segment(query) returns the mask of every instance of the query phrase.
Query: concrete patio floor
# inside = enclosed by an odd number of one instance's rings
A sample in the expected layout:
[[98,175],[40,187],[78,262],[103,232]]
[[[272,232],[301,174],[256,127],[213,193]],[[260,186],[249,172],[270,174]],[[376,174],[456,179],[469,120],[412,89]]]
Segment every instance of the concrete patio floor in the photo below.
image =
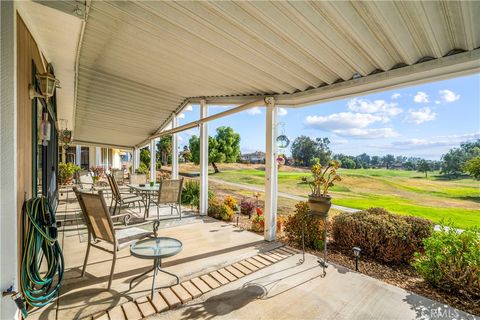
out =
[[324,278],[315,256],[307,253],[305,263],[299,264],[300,253],[282,261],[210,292],[197,299],[176,309],[152,316],[147,319],[169,319],[173,320],[184,319],[300,319],[391,320],[420,319],[424,320],[449,319],[476,319],[474,316],[364,275],[352,271],[340,266],[330,265]]
[[[151,273],[137,281],[131,290],[128,285],[132,278],[151,268],[153,261],[141,259],[130,256],[129,245],[119,251],[111,291],[106,290],[113,255],[92,247],[84,278],[80,276],[87,245],[86,229],[81,220],[75,220],[80,210],[74,195],[71,191],[62,195],[57,212],[57,220],[63,223],[59,233],[59,239],[65,259],[65,272],[59,299],[55,303],[31,313],[28,319],[80,319],[150,293],[152,278]],[[183,250],[178,255],[162,260],[162,268],[178,275],[181,281],[193,278],[208,271],[212,271],[247,257],[257,254],[259,250],[266,250],[280,245],[278,243],[265,242],[262,236],[236,228],[231,225],[206,217],[200,217],[184,207],[184,216],[181,221],[177,215],[170,216],[170,209],[164,207],[161,211],[162,224],[159,231],[160,235],[179,239],[183,244]],[[156,280],[156,287],[170,286],[176,282],[171,276],[160,273]],[[150,207],[150,217],[156,217],[156,207]],[[130,210],[137,216],[143,216],[136,208]],[[111,246],[104,246],[111,250]]]
[[[476,319],[475,317],[396,287],[336,265],[330,265],[323,279],[315,256],[307,253],[305,263],[299,264],[301,254],[297,254],[211,291],[175,309],[151,316],[150,319],[358,319]],[[29,319],[81,319],[136,299],[149,295],[152,278],[150,273],[129,290],[129,281],[152,266],[150,261],[131,257],[128,246],[119,251],[111,291],[106,290],[112,259],[111,255],[92,247],[85,277],[79,277],[86,249],[86,229],[79,217],[79,208],[73,193],[63,193],[56,217],[63,223],[58,237],[65,256],[65,274],[59,299],[49,306],[35,311],[29,315]],[[178,216],[170,216],[170,209],[161,209],[161,235],[177,238],[183,242],[183,251],[175,256],[164,260],[163,268],[178,275],[181,282],[218,269],[281,245],[277,242],[267,243],[260,235],[236,228],[232,225],[206,217],[200,217],[185,209],[185,218],[180,221]],[[160,273],[156,280],[157,288],[174,285],[174,278]],[[150,217],[156,217],[156,208],[152,206]],[[135,209],[131,210],[137,216],[144,216]]]

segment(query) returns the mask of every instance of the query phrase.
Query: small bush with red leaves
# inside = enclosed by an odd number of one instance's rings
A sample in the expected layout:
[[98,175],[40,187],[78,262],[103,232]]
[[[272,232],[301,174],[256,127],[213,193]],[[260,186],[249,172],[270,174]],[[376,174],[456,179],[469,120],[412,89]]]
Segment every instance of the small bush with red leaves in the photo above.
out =
[[362,254],[383,262],[392,263],[406,263],[410,262],[415,252],[422,251],[423,245],[422,241],[431,235],[433,230],[433,222],[422,218],[403,216],[391,213],[382,208],[372,208],[365,210],[352,213],[343,213],[333,218],[333,237],[335,242],[338,246],[349,250],[355,246],[361,248]]

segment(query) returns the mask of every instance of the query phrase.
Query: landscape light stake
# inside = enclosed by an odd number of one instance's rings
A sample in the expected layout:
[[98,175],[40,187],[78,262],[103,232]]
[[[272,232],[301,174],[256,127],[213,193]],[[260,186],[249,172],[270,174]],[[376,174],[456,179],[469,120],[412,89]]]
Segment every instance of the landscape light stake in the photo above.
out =
[[352,248],[355,258],[355,269],[358,273],[359,270],[358,269],[358,262],[361,250],[359,247],[354,247]]

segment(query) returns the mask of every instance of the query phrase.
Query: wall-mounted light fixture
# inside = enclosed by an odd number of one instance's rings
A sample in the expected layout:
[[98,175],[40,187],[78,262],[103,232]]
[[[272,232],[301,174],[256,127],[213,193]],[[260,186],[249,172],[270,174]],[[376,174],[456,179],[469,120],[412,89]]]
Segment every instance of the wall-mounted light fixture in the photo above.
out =
[[36,77],[39,83],[40,93],[35,90],[34,86],[30,85],[29,87],[30,91],[30,98],[33,99],[37,97],[44,98],[48,101],[49,98],[53,96],[56,88],[59,84],[59,80],[54,77],[51,73],[47,72],[41,74],[37,74]]

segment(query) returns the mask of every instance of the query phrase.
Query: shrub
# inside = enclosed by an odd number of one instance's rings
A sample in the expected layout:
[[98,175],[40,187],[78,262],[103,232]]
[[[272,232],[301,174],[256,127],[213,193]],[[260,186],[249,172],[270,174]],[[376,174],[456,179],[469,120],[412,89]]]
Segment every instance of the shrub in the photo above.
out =
[[220,201],[216,198],[209,199],[208,215],[214,218],[226,221],[232,221],[234,216],[234,211],[229,207]]
[[242,214],[250,216],[252,212],[255,207],[255,204],[251,201],[245,198],[241,200],[240,205],[240,210]]
[[256,214],[256,215],[253,216],[251,226],[252,230],[256,232],[263,232],[265,226],[264,217],[265,216]]
[[81,168],[70,162],[66,163],[62,163],[61,161],[58,165],[59,174],[60,178],[60,184],[69,183],[73,177],[73,175]]
[[230,208],[230,209],[235,210],[237,206],[237,202],[235,198],[233,196],[229,195],[228,195],[224,197],[224,204]]
[[288,241],[300,246],[302,245],[302,228],[305,227],[305,246],[314,249],[323,249],[323,239],[324,223],[323,219],[317,216],[308,215],[309,209],[307,202],[299,202],[295,207],[295,214],[289,216],[284,226],[284,231]]
[[148,174],[149,170],[149,169],[145,163],[141,162],[135,172],[138,174]]
[[[183,183],[183,188],[181,198],[181,203],[187,205],[189,205],[198,209],[200,204],[199,200],[200,194],[200,185],[199,181],[193,180],[186,180],[184,184]],[[208,195],[209,200],[213,198],[213,193],[209,190]]]
[[422,240],[431,235],[433,228],[433,222],[421,218],[404,216],[393,214],[381,208],[371,208],[364,211],[360,211],[352,213],[342,213],[333,218],[333,237],[336,244],[345,249],[349,250],[354,246],[362,248],[362,254],[381,261],[386,262],[398,263],[410,261],[414,253],[422,249]]
[[473,300],[480,300],[480,229],[476,228],[467,229],[458,234],[455,228],[446,228],[442,225],[440,231],[433,233],[430,237],[423,239],[424,253],[416,253],[413,265],[417,272],[429,283],[433,286],[449,291],[456,292],[461,292]]

